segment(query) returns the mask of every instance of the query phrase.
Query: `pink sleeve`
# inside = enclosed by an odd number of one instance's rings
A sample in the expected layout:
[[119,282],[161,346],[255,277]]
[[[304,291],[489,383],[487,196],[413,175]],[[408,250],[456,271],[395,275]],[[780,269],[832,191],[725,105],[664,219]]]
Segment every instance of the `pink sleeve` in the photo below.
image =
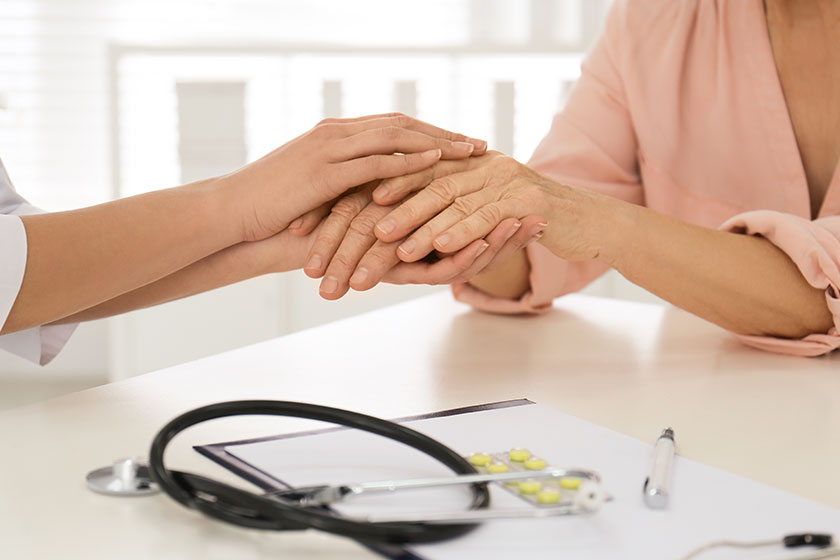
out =
[[825,333],[814,333],[797,340],[760,336],[737,335],[744,343],[765,350],[803,356],[816,356],[828,353],[840,347],[840,216],[828,217],[812,221],[788,214],[765,210],[744,213],[731,218],[720,227],[725,230],[752,235],[761,235],[788,255],[811,286],[825,291],[826,304],[832,314],[834,326]]
[[[626,101],[620,69],[621,43],[625,1],[618,0],[613,4],[603,33],[582,64],[582,73],[563,111],[554,118],[551,129],[538,147],[527,165],[559,182],[594,191],[641,205],[644,199],[637,164],[637,144]],[[597,261],[569,262],[555,256],[541,245],[533,244],[527,248],[530,265],[530,290],[518,300],[495,298],[467,284],[453,285],[453,293],[458,300],[483,310],[500,313],[537,313],[547,310],[554,298],[580,289],[605,272],[609,267]]]

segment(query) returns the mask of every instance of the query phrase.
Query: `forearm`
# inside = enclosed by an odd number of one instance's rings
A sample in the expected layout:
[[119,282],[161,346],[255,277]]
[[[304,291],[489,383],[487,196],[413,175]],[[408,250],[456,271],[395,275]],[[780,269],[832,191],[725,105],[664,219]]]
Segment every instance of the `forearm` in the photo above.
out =
[[472,278],[469,282],[472,286],[494,297],[508,299],[518,299],[524,295],[530,287],[530,263],[526,251],[522,249],[513,254],[508,260],[498,265],[488,272],[484,272]]
[[799,338],[815,332],[827,332],[833,324],[823,291],[810,286],[788,256],[764,238],[737,234],[692,225],[648,209],[605,197],[593,198],[592,219],[609,227],[595,228],[599,257],[631,281],[678,306],[734,332],[744,334]]
[[314,236],[296,237],[284,231],[272,238],[258,242],[245,242],[234,245],[189,265],[161,279],[55,322],[59,324],[87,321],[107,317],[172,301],[228,285],[264,274],[287,271],[301,268]]
[[51,322],[92,307],[153,282],[240,241],[239,225],[226,210],[220,186],[213,180],[155,192],[78,210],[23,217],[28,247],[27,263],[20,291],[2,332],[12,332]]

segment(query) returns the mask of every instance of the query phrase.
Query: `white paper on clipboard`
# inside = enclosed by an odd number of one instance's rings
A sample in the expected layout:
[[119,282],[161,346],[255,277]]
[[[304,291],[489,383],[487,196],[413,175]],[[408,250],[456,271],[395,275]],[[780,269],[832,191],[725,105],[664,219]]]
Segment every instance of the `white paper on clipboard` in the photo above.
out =
[[[409,426],[439,440],[466,456],[475,451],[500,451],[520,446],[544,457],[552,466],[586,468],[600,472],[606,490],[616,498],[595,515],[539,519],[491,521],[464,537],[442,543],[409,547],[414,554],[431,559],[573,558],[600,559],[634,558],[657,559],[677,558],[703,544],[721,539],[764,540],[795,532],[840,532],[840,510],[678,456],[674,462],[671,503],[666,511],[649,511],[642,502],[641,487],[650,467],[653,446],[538,404],[530,404],[405,422]],[[225,452],[276,479],[295,486],[425,477],[451,474],[446,467],[412,449],[374,435],[350,429],[225,446]],[[352,498],[334,507],[343,515],[392,512],[416,512],[464,509],[470,498],[467,488],[454,488],[402,491],[396,494]],[[797,556],[780,548],[708,552],[702,560],[771,558],[779,559]],[[501,488],[491,488],[492,508],[529,507],[527,503]]]

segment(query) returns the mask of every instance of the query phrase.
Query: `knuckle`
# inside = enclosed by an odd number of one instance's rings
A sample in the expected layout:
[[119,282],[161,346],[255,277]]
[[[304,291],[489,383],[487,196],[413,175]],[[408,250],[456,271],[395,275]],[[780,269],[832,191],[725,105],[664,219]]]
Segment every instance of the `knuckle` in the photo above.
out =
[[335,204],[330,211],[331,215],[335,216],[345,222],[351,222],[358,214],[360,210],[360,204],[356,202],[354,198],[350,197],[342,199]]
[[349,228],[353,233],[363,236],[368,236],[372,237],[377,221],[373,215],[360,214],[351,221]]
[[394,113],[393,116],[394,122],[396,127],[403,128],[407,128],[414,124],[414,119],[402,113]]
[[326,123],[322,122],[317,125],[312,129],[312,133],[315,137],[322,138],[331,137],[334,132],[335,125],[332,123]]
[[395,126],[387,126],[380,129],[380,133],[386,140],[390,140],[392,141],[398,139],[402,134],[402,128]]
[[444,202],[449,203],[455,199],[458,193],[458,186],[450,177],[444,177],[435,180],[430,184],[428,186],[426,190],[432,195]]
[[498,206],[494,205],[487,205],[480,208],[476,213],[481,220],[489,224],[497,224],[501,222],[503,218],[502,213]]
[[474,205],[470,201],[468,197],[457,197],[452,203],[450,207],[456,213],[461,216],[467,216],[471,215],[474,211]]

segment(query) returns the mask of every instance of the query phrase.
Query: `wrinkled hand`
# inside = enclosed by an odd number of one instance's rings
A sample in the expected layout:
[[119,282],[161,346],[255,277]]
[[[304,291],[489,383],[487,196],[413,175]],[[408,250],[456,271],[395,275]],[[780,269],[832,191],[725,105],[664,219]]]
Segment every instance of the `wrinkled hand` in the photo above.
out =
[[[402,263],[396,251],[400,241],[384,242],[377,239],[373,229],[377,221],[394,209],[395,205],[383,206],[373,202],[373,193],[379,181],[367,185],[337,201],[321,226],[304,265],[306,274],[314,278],[324,277],[319,291],[325,299],[339,299],[351,288],[358,291],[370,289],[381,281],[398,284],[444,284],[464,282],[507,258],[512,253],[540,236],[542,217],[530,216],[522,220],[515,219],[503,220],[483,239],[476,239],[453,254],[447,255],[434,254],[419,262]],[[325,209],[305,216],[294,232],[304,235]]]
[[442,159],[459,159],[482,153],[486,148],[486,142],[464,137],[401,114],[388,114],[349,119],[326,119],[309,131],[254,162],[229,175],[219,178],[219,185],[229,193],[230,206],[242,220],[242,239],[248,241],[263,239],[283,230],[296,218],[338,197],[351,188],[375,179],[397,176],[422,170]]
[[[595,258],[598,254],[596,229],[606,227],[603,221],[591,219],[588,202],[599,195],[557,183],[511,158],[491,151],[485,156],[461,162],[443,162],[414,174],[383,182],[389,192],[377,195],[377,199],[386,202],[413,190],[431,177],[435,177],[430,183],[379,221],[376,227],[377,238],[384,243],[396,242],[408,236],[398,247],[399,258],[406,262],[416,262],[432,251],[454,252],[483,237],[507,219],[536,215],[547,216],[552,222],[550,229],[547,221],[541,222],[546,234],[539,241],[559,256],[571,260]],[[451,171],[465,169],[441,176],[442,170]]]

